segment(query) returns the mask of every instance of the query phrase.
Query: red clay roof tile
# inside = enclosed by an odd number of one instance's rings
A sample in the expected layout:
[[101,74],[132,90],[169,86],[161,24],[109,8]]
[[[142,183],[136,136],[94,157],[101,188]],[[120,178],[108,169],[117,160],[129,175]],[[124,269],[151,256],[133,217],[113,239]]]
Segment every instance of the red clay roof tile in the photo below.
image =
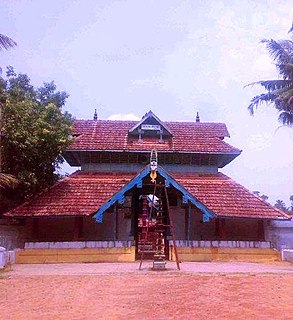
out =
[[68,149],[69,151],[90,150],[106,150],[129,151],[149,151],[155,147],[158,151],[175,152],[188,152],[211,153],[224,153],[239,154],[241,151],[225,142],[222,139],[230,136],[224,123],[207,123],[185,122],[164,122],[173,133],[173,137],[160,142],[158,138],[143,137],[142,141],[138,141],[138,137],[129,136],[128,131],[137,123],[134,121],[114,121],[100,120],[96,121],[92,120],[76,120],[74,123],[74,135],[77,136]]
[[19,217],[34,216],[88,216],[96,212],[102,204],[103,204],[133,178],[136,174],[122,173],[115,173],[111,172],[103,173],[95,173],[78,171],[54,185],[48,190],[42,193],[32,200],[6,213],[5,216],[15,216]]
[[237,183],[230,178],[221,173],[215,174],[191,174],[173,173],[172,175],[176,180],[179,183],[210,210],[219,216],[226,217],[237,217],[271,219],[290,219],[290,216],[273,207],[268,203],[263,201],[241,185]]
[[[101,173],[83,172],[79,171],[62,180],[51,188],[34,199],[16,208],[5,214],[5,216],[23,217],[30,216],[88,216],[94,213],[117,192],[126,184],[132,180],[137,174],[131,173],[121,173],[105,172]],[[291,219],[289,216],[274,208],[251,193],[246,189],[228,177],[220,173],[216,174],[207,174],[173,173],[172,177],[210,210],[218,216],[227,217],[249,218],[272,219]]]

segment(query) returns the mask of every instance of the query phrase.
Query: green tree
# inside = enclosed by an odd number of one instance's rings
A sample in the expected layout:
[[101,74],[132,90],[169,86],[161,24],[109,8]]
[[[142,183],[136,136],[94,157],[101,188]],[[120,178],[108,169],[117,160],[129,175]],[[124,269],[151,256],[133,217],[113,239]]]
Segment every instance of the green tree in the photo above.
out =
[[286,213],[288,212],[288,209],[285,204],[283,200],[276,200],[276,202],[274,206],[278,209]]
[[266,201],[270,198],[268,196],[264,194],[262,196],[259,191],[253,191],[252,193],[264,201]]
[[18,179],[19,183],[13,193],[6,192],[15,201],[19,202],[25,200],[53,184],[59,178],[55,171],[63,161],[61,154],[66,148],[70,142],[72,120],[70,114],[66,112],[62,114],[62,109],[68,96],[65,92],[57,92],[55,82],[46,83],[40,88],[36,88],[32,85],[28,76],[24,74],[16,74],[11,66],[7,70],[6,79],[0,78],[0,102],[2,102],[3,119],[2,138],[3,172],[14,175]]
[[[16,186],[17,184],[17,180],[13,175],[2,173],[2,160],[1,147],[2,127],[2,104],[0,100],[0,189],[7,188],[12,188]],[[8,49],[12,48],[18,44],[15,41],[8,37],[4,35],[0,34],[0,51],[4,49],[8,50]],[[0,75],[2,72],[2,70],[0,66]]]
[[[267,91],[257,96],[253,97],[248,108],[251,114],[254,114],[255,109],[263,102],[270,104],[273,104],[279,113],[279,121],[285,125],[293,125],[293,40],[280,40],[276,41],[271,39],[269,40],[263,40],[260,42],[265,43],[270,55],[276,63],[276,66],[280,75],[280,79],[270,80],[263,80],[249,84],[252,85],[259,84]],[[289,32],[292,38],[293,29],[293,25]]]

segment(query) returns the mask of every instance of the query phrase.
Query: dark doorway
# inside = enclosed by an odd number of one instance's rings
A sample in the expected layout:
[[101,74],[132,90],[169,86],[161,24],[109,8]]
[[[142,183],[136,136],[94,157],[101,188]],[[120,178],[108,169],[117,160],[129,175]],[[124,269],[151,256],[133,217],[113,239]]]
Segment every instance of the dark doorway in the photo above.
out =
[[140,192],[136,192],[136,197],[135,216],[134,214],[135,224],[136,255],[136,259],[141,259],[141,254],[144,249],[143,258],[147,260],[153,259],[155,253],[162,250],[167,260],[169,257],[169,252],[168,237],[169,233],[168,222],[169,222],[167,209],[166,198],[164,192],[164,184],[161,182],[157,184],[155,195],[154,192],[154,184],[150,183],[144,183],[143,187]]

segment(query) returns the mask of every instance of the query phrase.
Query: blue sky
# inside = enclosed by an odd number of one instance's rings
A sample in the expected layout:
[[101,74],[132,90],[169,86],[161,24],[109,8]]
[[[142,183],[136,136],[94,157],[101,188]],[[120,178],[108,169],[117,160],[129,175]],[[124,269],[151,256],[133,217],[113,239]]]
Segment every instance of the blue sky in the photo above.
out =
[[55,80],[59,90],[65,90],[71,95],[65,108],[79,119],[91,119],[96,107],[100,119],[138,119],[151,108],[162,120],[178,120],[193,121],[198,110],[203,121],[226,122],[231,135],[227,142],[243,150],[242,154],[222,171],[251,190],[257,190],[268,195],[271,202],[279,198],[287,200],[293,192],[293,129],[279,127],[274,108],[262,106],[253,118],[248,114],[247,107],[251,98],[262,90],[258,87],[244,88],[246,84],[262,79],[272,79],[278,76],[273,64],[260,40],[266,38],[280,39],[289,37],[287,33],[292,24],[293,10],[291,1],[274,0],[244,1],[237,0],[217,1],[171,1],[125,1],[19,0],[9,1],[1,0],[0,5],[1,33],[9,36],[17,41],[18,45],[16,49],[1,53],[0,65],[3,69],[7,65],[13,65],[16,71],[26,73],[30,76],[34,85],[40,85],[45,81]]

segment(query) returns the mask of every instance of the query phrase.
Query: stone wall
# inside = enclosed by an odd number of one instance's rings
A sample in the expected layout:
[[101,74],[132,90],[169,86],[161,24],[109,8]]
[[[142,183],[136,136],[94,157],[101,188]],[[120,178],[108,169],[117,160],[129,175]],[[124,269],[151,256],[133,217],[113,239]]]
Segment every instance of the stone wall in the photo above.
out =
[[0,247],[3,247],[7,250],[12,250],[16,248],[22,248],[24,245],[25,240],[26,236],[26,231],[24,226],[12,226],[0,225]]
[[293,250],[288,249],[284,249],[282,252],[282,260],[291,262],[292,264],[293,262]]
[[265,229],[265,237],[267,241],[271,241],[273,243],[274,247],[280,250],[280,249],[285,248],[293,248],[293,222],[292,220],[290,221],[271,221],[266,224]]

